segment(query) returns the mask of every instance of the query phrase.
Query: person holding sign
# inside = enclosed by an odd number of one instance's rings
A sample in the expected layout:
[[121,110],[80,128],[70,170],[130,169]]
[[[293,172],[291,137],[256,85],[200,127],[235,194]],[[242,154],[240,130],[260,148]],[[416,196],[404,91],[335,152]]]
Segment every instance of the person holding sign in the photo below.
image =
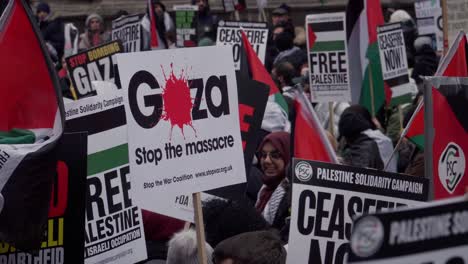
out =
[[263,185],[260,189],[255,207],[263,216],[267,222],[275,228],[280,229],[284,226],[285,220],[289,213],[289,209],[290,205],[288,199],[289,183],[286,177],[286,168],[289,164],[291,158],[290,153],[290,134],[285,132],[274,132],[265,137],[261,144],[257,155],[263,175],[262,178]]

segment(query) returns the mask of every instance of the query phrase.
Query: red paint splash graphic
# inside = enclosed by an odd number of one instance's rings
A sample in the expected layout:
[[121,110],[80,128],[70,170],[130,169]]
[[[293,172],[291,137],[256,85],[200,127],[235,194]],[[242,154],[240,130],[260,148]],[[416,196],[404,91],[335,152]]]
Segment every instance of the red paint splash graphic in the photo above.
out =
[[196,134],[196,131],[192,123],[192,116],[191,116],[193,104],[190,92],[190,88],[188,83],[187,76],[184,76],[184,70],[181,70],[180,76],[176,77],[174,73],[173,65],[171,62],[171,71],[168,79],[162,66],[161,67],[164,78],[166,82],[162,95],[164,105],[162,119],[170,122],[171,126],[171,134],[170,138],[172,139],[172,133],[174,126],[178,126],[181,130],[182,134],[185,140],[184,127],[186,125],[192,127],[192,128]]

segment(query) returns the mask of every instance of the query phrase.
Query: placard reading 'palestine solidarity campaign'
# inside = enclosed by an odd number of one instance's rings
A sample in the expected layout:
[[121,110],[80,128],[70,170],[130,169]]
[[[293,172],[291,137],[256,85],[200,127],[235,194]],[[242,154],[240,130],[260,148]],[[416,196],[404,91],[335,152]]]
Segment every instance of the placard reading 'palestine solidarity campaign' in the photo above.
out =
[[200,47],[202,48],[178,49],[167,51],[154,51],[129,54],[120,54],[117,58],[123,86],[128,126],[129,152],[132,175],[139,175],[132,178],[134,198],[142,209],[156,211],[154,199],[166,199],[167,195],[187,194],[239,183],[245,182],[245,170],[240,133],[237,85],[230,47]]
[[293,159],[293,185],[292,208],[287,264],[321,263],[334,263],[339,264],[344,263],[347,253],[352,225],[352,218],[357,215],[370,212],[392,209],[402,206],[413,206],[420,205],[427,200],[428,190],[428,179],[374,170],[334,164]]
[[386,85],[391,88],[392,93],[391,104],[393,106],[411,102],[412,98],[411,90],[409,80],[409,76],[405,43],[401,23],[392,23],[377,27],[378,36],[379,53],[383,77],[385,84]]
[[351,101],[351,95],[349,83],[348,61],[345,26],[345,12],[332,13],[308,15],[306,18],[307,38],[307,47],[310,73],[309,74],[311,96],[312,102],[347,102]]
[[198,5],[174,5],[173,9],[175,12],[176,39],[176,47],[196,47],[198,43],[198,37],[197,33],[198,27]]
[[430,37],[433,41],[433,48],[437,49],[437,51],[443,51],[443,34],[442,25],[443,27],[442,9],[440,4],[440,0],[416,0],[414,4],[416,18],[418,31],[418,36],[426,36]]
[[219,46],[229,45],[232,46],[232,52],[234,61],[235,69],[238,70],[240,69],[240,61],[242,44],[242,40],[241,31],[244,31],[253,49],[263,64],[265,60],[266,48],[268,37],[268,29],[266,23],[245,22],[233,21],[226,21],[222,20],[218,22],[217,40],[216,44]]
[[54,182],[51,193],[51,202],[49,210],[47,224],[44,231],[44,239],[40,246],[39,250],[32,253],[23,252],[5,243],[0,243],[0,263],[17,264],[54,264],[83,263],[85,208],[86,179],[87,133],[64,133],[58,144],[58,152],[57,173],[54,177]]
[[462,264],[468,262],[468,218],[468,202],[465,197],[458,197],[428,204],[421,207],[385,212],[363,216],[355,220],[350,245],[348,263],[384,264],[399,263],[430,264]]
[[66,117],[66,131],[88,131],[88,159],[86,205],[85,264],[104,263],[136,263],[147,258],[146,246],[141,211],[136,204],[132,191],[131,176],[128,161],[127,130],[122,92],[121,90],[109,90],[104,93],[91,97],[72,102],[65,105]]
[[142,35],[140,19],[140,15],[133,15],[129,16],[123,16],[117,19],[112,21],[112,40],[120,40],[122,43],[124,52],[137,52],[141,50],[141,43]]
[[123,51],[122,44],[118,41],[112,41],[112,42],[99,46],[77,54],[66,58],[68,70],[72,84],[76,91],[78,99],[88,96],[97,95],[92,85],[92,81],[106,81],[115,82],[115,75],[118,74],[116,70],[114,55]]

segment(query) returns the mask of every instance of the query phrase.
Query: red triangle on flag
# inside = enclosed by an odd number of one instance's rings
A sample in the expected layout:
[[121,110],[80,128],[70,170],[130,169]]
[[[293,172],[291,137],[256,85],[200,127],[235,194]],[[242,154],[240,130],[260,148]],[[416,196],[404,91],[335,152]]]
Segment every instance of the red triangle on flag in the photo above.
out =
[[242,43],[244,47],[251,74],[252,79],[266,84],[270,87],[269,95],[275,94],[280,92],[270,75],[267,71],[255,52],[252,47],[244,31],[241,31],[242,37]]
[[323,128],[318,121],[318,119],[312,107],[302,91],[298,91],[294,104],[296,112],[296,115],[294,131],[294,157],[302,159],[320,161],[333,163],[337,163],[337,157],[327,137]]
[[316,41],[317,37],[314,31],[313,30],[311,25],[308,25],[308,35],[309,45],[309,49],[313,49],[312,48],[314,45]]
[[150,26],[151,48],[154,49],[159,47],[158,35],[156,23],[156,19],[154,11],[154,6],[152,0],[148,0],[149,15],[150,17],[151,24]]

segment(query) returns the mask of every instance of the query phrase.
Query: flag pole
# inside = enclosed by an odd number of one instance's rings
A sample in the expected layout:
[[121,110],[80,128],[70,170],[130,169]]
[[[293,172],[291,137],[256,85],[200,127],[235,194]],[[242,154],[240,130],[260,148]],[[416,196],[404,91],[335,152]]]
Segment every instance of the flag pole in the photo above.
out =
[[429,180],[429,200],[434,200],[434,185],[433,172],[432,159],[433,161],[432,152],[432,146],[434,137],[433,122],[433,113],[432,90],[432,86],[428,79],[424,79],[424,102],[425,106],[424,111],[424,117],[425,121],[424,128],[424,139],[425,137],[424,156],[425,175]]
[[403,114],[403,110],[401,105],[398,105],[398,112],[399,118],[400,130],[400,134],[403,130],[403,118],[404,118]]
[[384,167],[384,171],[387,171],[388,167],[393,159],[394,156],[397,152],[400,146],[403,141],[402,139],[405,137],[401,137],[399,141],[397,143],[390,157],[386,162],[385,166]]
[[370,65],[369,63],[368,71],[370,88],[371,104],[371,113],[372,117],[375,117],[376,115],[375,109],[374,94],[374,88],[372,74],[372,70]]
[[442,10],[443,28],[443,42],[444,50],[443,48],[444,55],[447,54],[449,48],[448,31],[448,17],[447,0],[441,0]]
[[203,216],[202,209],[201,200],[201,196],[200,192],[196,192],[198,193],[193,193],[193,203],[195,215],[195,219],[196,231],[197,239],[198,259],[198,263],[203,264],[207,264],[207,255],[205,245],[205,233]]
[[334,128],[334,115],[333,106],[333,102],[329,102],[329,131],[332,136],[335,137]]

